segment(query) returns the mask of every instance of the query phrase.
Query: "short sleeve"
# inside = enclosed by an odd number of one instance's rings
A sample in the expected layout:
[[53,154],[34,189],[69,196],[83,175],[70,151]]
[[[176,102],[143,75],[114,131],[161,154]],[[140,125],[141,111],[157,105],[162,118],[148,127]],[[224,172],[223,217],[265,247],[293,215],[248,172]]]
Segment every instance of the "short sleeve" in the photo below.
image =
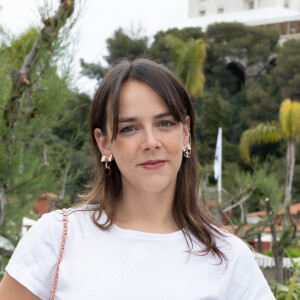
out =
[[57,211],[42,216],[30,229],[19,242],[6,268],[6,270],[9,274],[12,277],[38,297],[48,300],[52,286],[55,270],[63,229],[63,223],[60,221],[63,219],[63,215]]
[[229,261],[229,270],[231,274],[226,290],[226,295],[225,299],[238,300],[276,300],[263,274],[255,260],[254,255],[248,246],[242,241],[237,238],[233,238],[236,240],[233,244],[234,259],[233,259],[231,267]]

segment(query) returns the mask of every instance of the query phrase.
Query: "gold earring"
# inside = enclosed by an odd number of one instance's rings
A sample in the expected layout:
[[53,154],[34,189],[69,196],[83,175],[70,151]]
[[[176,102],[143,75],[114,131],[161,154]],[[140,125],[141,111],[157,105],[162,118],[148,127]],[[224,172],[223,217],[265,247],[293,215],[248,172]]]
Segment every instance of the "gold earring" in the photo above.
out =
[[190,158],[191,154],[192,147],[191,146],[191,135],[189,138],[189,142],[184,146],[183,144],[182,149],[184,157],[189,158]]
[[112,155],[105,155],[103,154],[101,158],[101,162],[105,162],[105,167],[109,172],[110,177],[111,175],[111,163],[113,158]]

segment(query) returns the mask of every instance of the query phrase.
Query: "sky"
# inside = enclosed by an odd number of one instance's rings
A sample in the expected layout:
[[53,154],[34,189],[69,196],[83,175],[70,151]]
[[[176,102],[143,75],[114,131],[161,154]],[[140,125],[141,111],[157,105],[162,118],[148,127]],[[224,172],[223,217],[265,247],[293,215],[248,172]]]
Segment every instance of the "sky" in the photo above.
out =
[[[74,33],[74,37],[78,42],[74,43],[75,53],[74,61],[75,69],[76,85],[80,91],[85,92],[92,96],[95,89],[95,81],[88,80],[87,78],[80,78],[79,58],[83,58],[86,62],[104,62],[103,56],[107,54],[106,43],[106,39],[112,36],[114,31],[121,27],[127,32],[131,31],[136,32],[138,28],[141,28],[141,35],[147,35],[150,43],[154,35],[157,31],[179,26],[187,20],[188,14],[188,0],[153,0],[149,1],[143,0],[83,0],[83,9],[81,9],[80,19]],[[24,31],[31,25],[40,25],[40,18],[38,10],[38,5],[44,2],[45,0],[0,0],[0,24],[8,31],[13,34],[18,34]],[[59,0],[46,0],[46,1],[58,4]]]

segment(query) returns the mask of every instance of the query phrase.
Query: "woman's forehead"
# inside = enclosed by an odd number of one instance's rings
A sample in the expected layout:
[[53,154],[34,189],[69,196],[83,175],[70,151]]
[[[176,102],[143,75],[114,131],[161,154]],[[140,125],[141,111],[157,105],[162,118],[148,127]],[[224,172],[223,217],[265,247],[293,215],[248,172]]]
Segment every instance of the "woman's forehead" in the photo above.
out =
[[127,114],[142,115],[149,113],[163,113],[170,112],[170,108],[169,108],[167,103],[155,90],[146,83],[135,80],[130,80],[123,84],[120,92],[119,105],[119,115]]

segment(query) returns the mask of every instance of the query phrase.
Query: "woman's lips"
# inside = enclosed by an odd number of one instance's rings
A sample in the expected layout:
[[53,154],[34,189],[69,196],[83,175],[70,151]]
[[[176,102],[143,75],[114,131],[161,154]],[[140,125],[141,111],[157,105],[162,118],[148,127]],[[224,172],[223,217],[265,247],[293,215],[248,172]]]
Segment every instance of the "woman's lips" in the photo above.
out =
[[142,167],[146,169],[151,170],[159,169],[163,167],[165,165],[166,161],[160,160],[156,160],[158,161],[147,161],[139,165]]

